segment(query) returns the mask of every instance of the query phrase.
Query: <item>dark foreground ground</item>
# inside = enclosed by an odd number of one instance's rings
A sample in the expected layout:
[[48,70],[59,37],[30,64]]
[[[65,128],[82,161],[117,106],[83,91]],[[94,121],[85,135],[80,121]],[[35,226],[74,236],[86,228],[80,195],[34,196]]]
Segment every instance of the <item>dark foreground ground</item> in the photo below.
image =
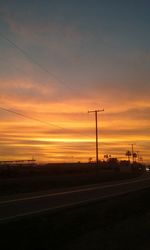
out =
[[0,224],[0,243],[1,249],[10,249],[23,250],[27,249],[54,250],[76,250],[80,249],[91,250],[118,250],[128,250],[132,249],[141,250],[150,250],[150,188],[147,189],[143,190],[118,197],[109,199],[83,206],[66,209],[51,213],[43,214],[26,218],[11,222]]
[[25,193],[36,192],[42,192],[48,190],[60,189],[84,185],[94,184],[98,183],[111,182],[126,179],[133,178],[141,175],[144,171],[133,171],[129,168],[124,170],[112,169],[105,169],[99,168],[99,169],[94,166],[90,166],[82,164],[82,165],[52,166],[45,167],[27,168],[16,168],[0,169],[0,196],[17,195]]

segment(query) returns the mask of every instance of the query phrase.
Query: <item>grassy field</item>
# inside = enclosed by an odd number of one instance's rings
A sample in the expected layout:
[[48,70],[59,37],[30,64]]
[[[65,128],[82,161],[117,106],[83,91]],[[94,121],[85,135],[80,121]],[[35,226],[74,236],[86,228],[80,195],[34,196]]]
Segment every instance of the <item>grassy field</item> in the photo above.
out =
[[55,189],[59,189],[78,186],[84,185],[93,184],[111,181],[121,180],[135,177],[140,175],[142,172],[132,172],[131,170],[125,171],[120,171],[112,169],[101,169],[97,170],[95,166],[88,166],[84,165],[80,166],[69,166],[56,166],[41,168],[43,167],[33,168],[25,168],[5,169],[1,171],[0,180],[0,196],[10,195],[17,194],[32,192],[43,191]]
[[150,228],[150,188],[111,199],[96,202],[85,206],[79,206],[69,209],[65,209],[55,212],[47,213],[22,219],[4,224],[0,224],[1,249],[5,250],[6,249],[24,250],[28,249],[43,250],[75,250],[79,249],[92,250],[129,250],[133,249],[140,250],[150,250],[150,240],[149,236]]

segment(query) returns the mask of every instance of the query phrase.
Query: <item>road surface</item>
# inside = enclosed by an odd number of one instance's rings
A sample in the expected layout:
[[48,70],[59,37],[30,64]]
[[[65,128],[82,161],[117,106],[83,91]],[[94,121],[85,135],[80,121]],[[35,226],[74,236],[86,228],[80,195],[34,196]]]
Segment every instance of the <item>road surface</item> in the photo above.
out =
[[91,202],[111,197],[120,195],[150,187],[150,176],[143,175],[142,177],[117,182],[108,184],[91,185],[87,186],[78,187],[60,191],[41,194],[28,194],[20,198],[18,197],[4,198],[0,200],[0,222],[5,222],[9,220],[17,219],[22,217],[45,212],[48,211],[52,211],[63,208],[68,207],[74,206],[76,205],[87,204]]

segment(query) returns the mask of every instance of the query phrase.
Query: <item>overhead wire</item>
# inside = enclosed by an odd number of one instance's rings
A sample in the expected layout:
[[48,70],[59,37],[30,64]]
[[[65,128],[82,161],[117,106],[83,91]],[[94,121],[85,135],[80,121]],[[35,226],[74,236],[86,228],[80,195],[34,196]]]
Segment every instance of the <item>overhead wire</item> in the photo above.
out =
[[[23,114],[19,112],[17,112],[13,110],[8,109],[0,106],[0,110],[1,110],[17,115],[22,117],[28,119],[42,123],[48,126],[55,127],[62,130],[66,130],[65,131],[74,133],[74,130],[73,129],[65,128],[61,126],[57,125],[53,123],[44,121],[40,119],[36,118]],[[78,134],[83,135],[82,133],[78,132]]]
[[[58,81],[57,82],[69,89],[73,91],[74,93],[75,89],[74,89],[70,86],[66,85],[65,81],[62,80],[57,78],[57,76],[49,71],[47,68],[43,67],[43,65],[37,61],[23,49],[14,42],[10,40],[10,39],[5,36],[0,32],[0,36],[5,40],[12,46],[22,53],[24,56],[34,64],[40,68],[42,70],[53,77],[53,78]],[[28,116],[12,110],[1,107],[0,108],[0,109],[20,116],[28,119],[32,119],[32,120],[44,123],[44,124],[56,127],[60,129],[66,129],[55,124],[46,122],[39,119]]]
[[[0,31],[0,36],[5,40],[13,47],[26,57],[28,60],[37,66],[43,71],[50,75],[58,81],[58,83],[62,84],[63,85],[67,88],[74,91],[74,89],[69,86],[68,87],[62,79],[58,79],[56,75],[50,72],[47,68],[43,67],[43,65],[36,60],[23,49],[19,46],[13,41],[4,35]],[[60,126],[53,123],[51,123],[44,121],[41,120],[27,115],[25,115],[19,112],[13,111],[13,110],[2,107],[0,107],[0,109],[6,111],[23,117],[29,119],[43,123],[49,126],[57,127],[57,128],[69,131],[71,130]]]
[[25,118],[32,120],[37,121],[41,123],[46,124],[46,125],[56,127],[60,129],[65,129],[65,128],[60,126],[53,123],[51,123],[35,118],[34,118],[30,116],[23,114],[19,112],[14,111],[3,107],[0,107],[1,110],[6,111],[10,113],[12,113]]
[[66,85],[65,81],[61,80],[63,79],[58,79],[58,78],[54,73],[50,72],[47,68],[43,67],[43,65],[36,60],[23,49],[19,46],[13,41],[11,40],[0,32],[0,34],[1,38],[2,38],[8,42],[9,44],[15,48],[20,52],[34,64],[37,66],[43,71],[50,75],[56,80],[58,80],[56,81],[64,86],[66,87],[64,88],[69,88],[71,90],[75,90],[71,87]]

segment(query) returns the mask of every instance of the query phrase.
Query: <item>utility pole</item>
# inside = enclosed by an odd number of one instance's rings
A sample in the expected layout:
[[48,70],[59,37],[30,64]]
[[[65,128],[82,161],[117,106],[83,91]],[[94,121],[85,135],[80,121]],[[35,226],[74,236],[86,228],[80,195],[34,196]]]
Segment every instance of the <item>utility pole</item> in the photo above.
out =
[[131,146],[132,158],[132,163],[134,163],[134,150],[133,146],[137,144],[132,144],[134,143],[130,144]]
[[139,151],[136,152],[137,154],[138,163],[140,160],[140,152]]
[[95,119],[96,131],[95,129],[96,135],[96,162],[98,166],[99,157],[98,156],[98,119],[97,115],[98,117],[98,112],[101,112],[105,110],[103,109],[101,110],[92,110],[87,112],[90,113],[95,113]]

